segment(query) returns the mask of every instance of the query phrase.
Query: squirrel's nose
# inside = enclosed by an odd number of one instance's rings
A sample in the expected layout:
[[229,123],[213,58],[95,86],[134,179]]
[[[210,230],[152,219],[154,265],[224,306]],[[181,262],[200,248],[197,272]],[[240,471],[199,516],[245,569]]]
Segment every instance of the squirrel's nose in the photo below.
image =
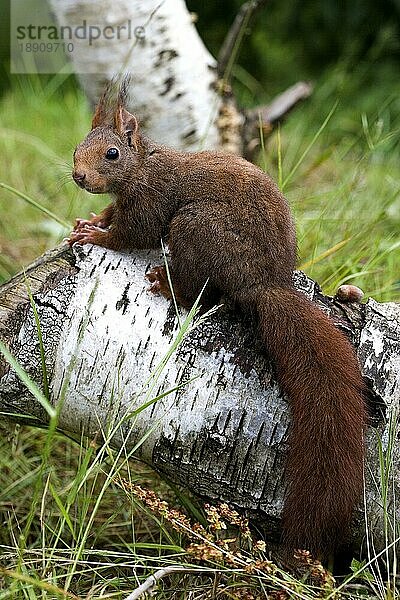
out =
[[72,174],[72,176],[74,180],[78,185],[82,185],[86,177],[86,174],[78,171],[74,171]]

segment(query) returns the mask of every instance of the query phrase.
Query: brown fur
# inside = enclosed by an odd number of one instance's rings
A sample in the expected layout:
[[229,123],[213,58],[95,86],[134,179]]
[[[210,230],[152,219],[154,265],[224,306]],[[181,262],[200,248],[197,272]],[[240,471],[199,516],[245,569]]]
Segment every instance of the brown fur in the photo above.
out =
[[[149,248],[159,247],[161,238],[167,239],[170,248],[172,281],[186,302],[193,302],[208,279],[203,301],[208,304],[216,302],[221,294],[231,297],[244,311],[257,316],[260,335],[269,354],[274,360],[280,385],[289,398],[293,419],[289,440],[290,449],[287,464],[288,491],[283,514],[284,541],[289,548],[306,548],[323,557],[336,549],[345,539],[354,506],[360,498],[362,488],[364,451],[363,435],[366,418],[361,374],[351,345],[326,316],[291,285],[296,256],[295,230],[287,203],[274,182],[260,169],[239,157],[212,152],[184,153],[153,144],[141,135],[135,118],[125,110],[119,95],[112,123],[106,110],[97,109],[96,126],[77,148],[75,154],[74,177],[81,187],[95,193],[111,192],[115,201],[92,221],[78,221],[70,242],[95,243],[112,249]],[[110,147],[119,148],[119,160],[111,161],[104,157]],[[164,290],[165,282],[157,282],[155,277],[152,285]]]

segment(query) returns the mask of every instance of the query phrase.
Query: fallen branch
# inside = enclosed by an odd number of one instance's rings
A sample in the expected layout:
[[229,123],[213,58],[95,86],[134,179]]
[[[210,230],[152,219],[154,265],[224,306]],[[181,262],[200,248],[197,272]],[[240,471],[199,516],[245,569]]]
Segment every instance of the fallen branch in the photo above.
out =
[[[136,600],[146,593],[151,593],[158,584],[159,581],[165,577],[177,573],[185,573],[204,574],[205,570],[198,568],[191,568],[180,566],[169,566],[158,570],[151,575],[139,586],[128,596],[124,600]],[[209,569],[205,572],[208,573]]]
[[243,128],[244,155],[249,160],[253,160],[255,151],[260,147],[260,141],[262,136],[266,137],[270,134],[274,126],[285,118],[298,103],[307,98],[312,94],[313,88],[312,84],[308,82],[298,82],[274,98],[271,103],[265,106],[256,107],[245,112],[245,120]]

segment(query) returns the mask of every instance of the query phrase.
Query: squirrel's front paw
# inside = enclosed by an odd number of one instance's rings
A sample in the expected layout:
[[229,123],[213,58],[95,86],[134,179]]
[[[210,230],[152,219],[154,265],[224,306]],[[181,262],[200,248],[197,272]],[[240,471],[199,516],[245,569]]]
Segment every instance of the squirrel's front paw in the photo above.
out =
[[88,219],[76,218],[75,222],[74,231],[78,231],[82,229],[87,226],[96,226],[101,228],[105,228],[107,226],[106,225],[103,221],[101,216],[94,213],[90,213],[90,214],[92,218]]
[[85,223],[80,227],[73,230],[67,240],[70,246],[76,243],[83,245],[89,243],[99,245],[103,245],[108,234],[107,230],[101,228],[96,226],[89,223]]

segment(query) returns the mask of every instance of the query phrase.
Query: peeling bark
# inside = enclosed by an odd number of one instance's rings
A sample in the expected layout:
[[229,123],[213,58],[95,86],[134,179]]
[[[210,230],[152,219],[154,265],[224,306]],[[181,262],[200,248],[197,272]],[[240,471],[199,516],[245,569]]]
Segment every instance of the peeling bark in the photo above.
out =
[[[250,321],[225,305],[190,333],[157,376],[150,378],[164,358],[178,331],[178,321],[172,304],[163,298],[149,294],[144,276],[149,267],[163,261],[157,252],[122,254],[90,246],[75,246],[72,251],[63,247],[54,250],[26,271],[39,315],[44,342],[52,403],[62,403],[59,428],[76,436],[110,436],[112,446],[118,448],[124,443],[128,451],[139,443],[135,455],[172,480],[213,501],[227,501],[244,510],[271,533],[278,529],[284,494],[283,468],[290,417],[286,400],[279,391],[272,366],[263,352]],[[369,523],[377,549],[385,544],[379,485],[378,443],[388,448],[390,416],[397,413],[400,396],[400,306],[393,303],[342,304],[322,294],[317,284],[298,271],[295,275],[295,284],[334,319],[356,347],[364,375],[371,391],[371,424],[368,434],[368,459],[366,471],[366,494]],[[42,380],[37,332],[24,278],[19,275],[0,289],[0,325],[2,338],[32,378],[40,385]],[[0,373],[0,411],[22,422],[34,418],[38,424],[46,424],[46,414],[3,360]],[[388,499],[399,493],[399,443],[395,435]],[[355,532],[358,544],[364,532],[363,512],[360,507]],[[132,415],[145,402],[177,387],[181,387]]]

